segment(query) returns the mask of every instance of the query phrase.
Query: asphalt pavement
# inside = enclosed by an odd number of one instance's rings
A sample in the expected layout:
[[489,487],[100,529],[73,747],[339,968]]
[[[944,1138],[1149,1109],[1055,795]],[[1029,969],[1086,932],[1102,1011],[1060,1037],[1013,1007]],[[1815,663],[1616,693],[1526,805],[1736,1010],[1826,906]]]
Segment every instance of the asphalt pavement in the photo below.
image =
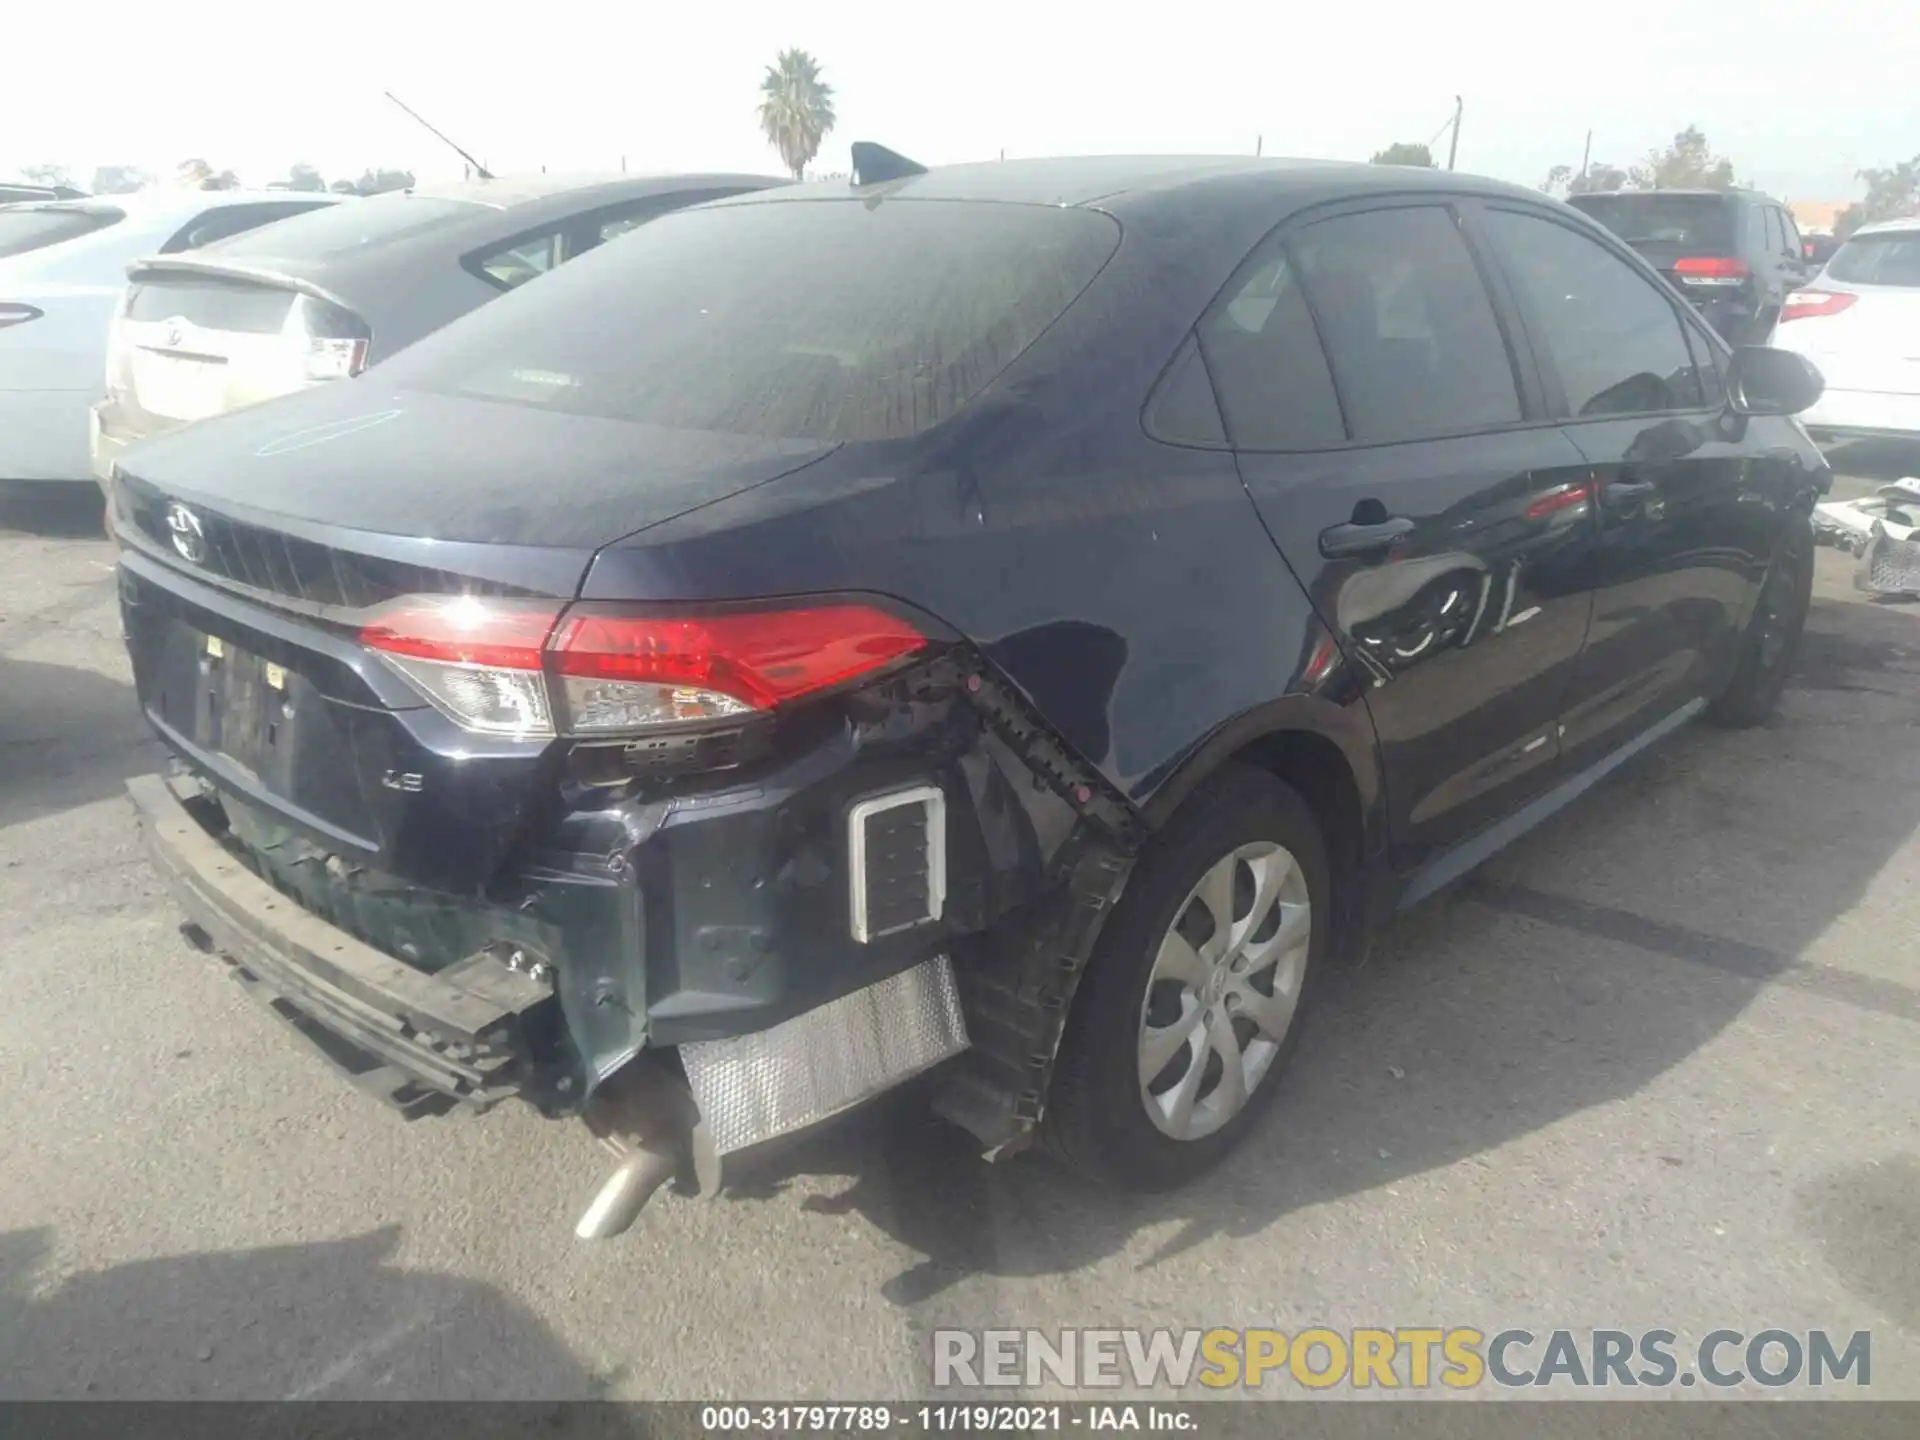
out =
[[663,1195],[625,1238],[587,1245],[570,1231],[605,1162],[582,1128],[510,1106],[481,1118],[406,1123],[350,1090],[175,931],[176,916],[142,857],[121,783],[163,759],[135,711],[94,504],[0,501],[0,1397],[883,1397],[925,1392],[935,1327],[1438,1326],[1872,1332],[1872,1395],[1920,1398],[1920,608],[1867,602],[1849,587],[1849,561],[1823,550],[1803,659],[1774,724],[1741,734],[1687,727],[1453,891],[1394,923],[1363,966],[1335,977],[1266,1128],[1208,1183],[1149,1201],[1093,1192],[1034,1157],[990,1167],[912,1105],[881,1106],[762,1163],[716,1201]]

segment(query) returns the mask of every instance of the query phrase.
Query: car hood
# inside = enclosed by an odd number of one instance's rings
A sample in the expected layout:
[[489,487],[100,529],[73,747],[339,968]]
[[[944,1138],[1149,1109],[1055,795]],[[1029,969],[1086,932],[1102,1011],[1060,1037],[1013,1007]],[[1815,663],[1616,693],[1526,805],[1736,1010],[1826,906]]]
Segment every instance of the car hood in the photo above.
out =
[[276,521],[467,544],[590,550],[809,465],[836,447],[816,442],[688,431],[545,410],[523,404],[381,386],[376,372],[205,421],[130,447],[119,467],[155,488],[272,526]]

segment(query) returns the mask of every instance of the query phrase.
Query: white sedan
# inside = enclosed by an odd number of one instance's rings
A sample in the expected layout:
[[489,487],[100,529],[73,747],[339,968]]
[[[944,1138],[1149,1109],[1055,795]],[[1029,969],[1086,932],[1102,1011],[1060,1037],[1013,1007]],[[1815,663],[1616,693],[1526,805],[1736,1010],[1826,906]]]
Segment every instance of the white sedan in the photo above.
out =
[[171,191],[0,206],[0,482],[23,481],[93,483],[89,441],[92,405],[104,393],[106,352],[112,319],[124,291],[128,263],[153,254],[183,251],[337,200],[330,195],[271,192]]
[[1788,295],[1771,344],[1803,354],[1818,367],[1827,382],[1822,400],[1799,418],[1809,431],[1822,438],[1880,437],[1920,440],[1920,216],[1863,227],[1845,242],[1809,286]]

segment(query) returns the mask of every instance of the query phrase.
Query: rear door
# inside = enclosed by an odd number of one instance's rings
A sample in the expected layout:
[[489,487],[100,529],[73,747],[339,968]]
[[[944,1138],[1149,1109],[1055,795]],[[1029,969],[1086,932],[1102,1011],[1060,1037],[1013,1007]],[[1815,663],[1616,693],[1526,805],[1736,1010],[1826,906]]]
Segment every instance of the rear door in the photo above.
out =
[[1475,213],[1519,303],[1552,407],[1565,418],[1564,435],[1591,462],[1597,487],[1600,540],[1591,634],[1566,705],[1564,743],[1573,766],[1595,760],[1689,700],[1707,693],[1725,672],[1780,522],[1767,490],[1765,459],[1748,440],[1749,425],[1728,414],[1708,340],[1691,331],[1696,322],[1636,265],[1593,236],[1549,212],[1500,203]]
[[1271,534],[1369,686],[1365,697],[1381,743],[1396,854],[1407,865],[1461,840],[1549,785],[1557,772],[1556,722],[1586,633],[1593,531],[1582,455],[1543,415],[1529,360],[1505,327],[1455,210],[1442,200],[1326,211],[1280,230],[1246,262],[1198,330],[1244,479]]

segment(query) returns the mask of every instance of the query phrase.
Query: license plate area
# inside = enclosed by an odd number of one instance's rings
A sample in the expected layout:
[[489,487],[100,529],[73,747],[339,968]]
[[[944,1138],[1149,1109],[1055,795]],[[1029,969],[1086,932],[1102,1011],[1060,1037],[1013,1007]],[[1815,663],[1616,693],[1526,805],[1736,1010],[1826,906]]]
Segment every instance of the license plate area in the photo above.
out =
[[256,776],[276,768],[273,763],[298,708],[291,693],[292,676],[282,667],[215,635],[200,636],[198,669],[202,678],[200,736],[208,747]]

